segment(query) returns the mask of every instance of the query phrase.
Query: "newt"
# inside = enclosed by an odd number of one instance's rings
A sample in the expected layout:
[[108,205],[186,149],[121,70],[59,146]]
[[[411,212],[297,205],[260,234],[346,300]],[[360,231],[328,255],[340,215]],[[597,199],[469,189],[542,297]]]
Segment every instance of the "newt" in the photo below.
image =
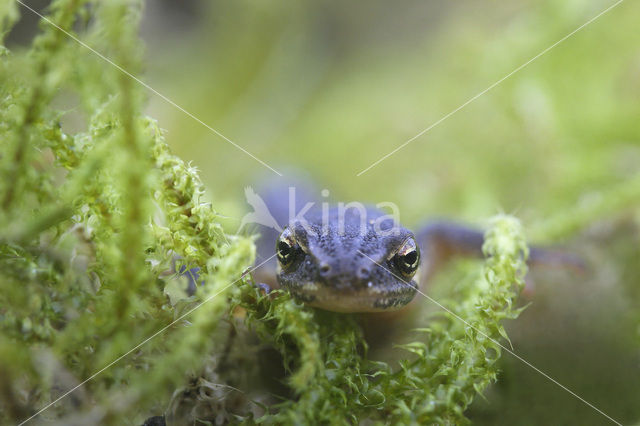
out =
[[[266,289],[278,287],[288,290],[294,298],[311,306],[335,312],[354,313],[386,312],[402,309],[412,301],[419,289],[425,289],[433,276],[449,261],[457,257],[481,257],[485,232],[453,222],[439,221],[427,223],[415,233],[391,219],[387,213],[373,207],[350,203],[347,208],[320,206],[316,204],[302,217],[293,217],[292,213],[301,209],[311,192],[309,183],[287,190],[280,185],[262,192],[261,207],[252,202],[256,210],[267,208],[272,216],[269,221],[270,226],[259,225],[258,258],[257,263],[276,254],[277,261],[268,262],[255,271],[254,276]],[[531,247],[528,260],[529,264],[547,264],[582,268],[580,260],[567,252]],[[274,230],[273,220],[284,228],[279,233]],[[299,197],[289,205],[292,195]]]

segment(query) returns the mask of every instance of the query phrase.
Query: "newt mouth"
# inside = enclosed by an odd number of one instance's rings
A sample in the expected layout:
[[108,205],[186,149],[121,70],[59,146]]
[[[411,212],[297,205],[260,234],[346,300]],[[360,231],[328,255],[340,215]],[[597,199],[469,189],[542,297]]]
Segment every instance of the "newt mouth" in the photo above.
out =
[[404,283],[392,289],[386,288],[382,289],[375,285],[362,289],[347,289],[339,290],[329,287],[324,283],[308,282],[294,287],[285,285],[294,298],[305,303],[310,306],[336,312],[350,313],[380,312],[397,310],[407,305],[414,297],[417,291],[417,285],[413,283]]

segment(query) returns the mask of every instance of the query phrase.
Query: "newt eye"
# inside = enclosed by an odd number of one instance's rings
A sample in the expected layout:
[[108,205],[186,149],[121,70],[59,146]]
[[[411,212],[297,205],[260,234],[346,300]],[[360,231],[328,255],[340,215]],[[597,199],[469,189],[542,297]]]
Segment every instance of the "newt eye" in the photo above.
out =
[[281,234],[276,245],[276,254],[279,261],[282,266],[285,267],[291,264],[295,259],[297,255],[301,249],[293,237],[292,231],[287,227]]
[[420,253],[415,241],[413,238],[409,238],[397,252],[393,259],[396,266],[404,276],[411,277],[415,273],[419,265],[420,259]]

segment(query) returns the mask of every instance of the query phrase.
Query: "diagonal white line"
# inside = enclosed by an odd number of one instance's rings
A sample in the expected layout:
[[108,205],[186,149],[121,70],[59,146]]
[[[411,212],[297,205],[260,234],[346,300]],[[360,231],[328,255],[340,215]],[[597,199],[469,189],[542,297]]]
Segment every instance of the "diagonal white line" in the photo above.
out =
[[[453,312],[437,301],[417,288],[417,292],[463,323],[494,343],[531,368],[581,401],[617,425],[621,426],[623,425],[602,411],[550,376],[496,340],[480,330],[458,315]],[[401,282],[405,282],[404,280],[376,261],[364,253],[358,250],[359,253],[395,277]]]
[[49,404],[39,410],[34,414],[17,425],[22,426],[76,390],[130,354],[172,326],[186,317],[206,303],[214,298],[239,281],[248,274],[261,266],[277,255],[275,254],[263,262],[243,273],[241,277],[227,285],[215,293],[208,297],[200,303],[179,317],[169,324],[159,330],[102,368],[94,373],[83,381],[69,390]]
[[488,87],[471,98],[461,105],[438,120],[434,123],[417,134],[366,168],[359,172],[356,176],[360,176],[386,159],[435,127],[486,93],[542,56],[575,34],[624,1],[625,0],[618,0],[616,3],[610,6],[556,42],[539,53],[535,56],[512,71]]
[[188,116],[220,137],[258,162],[278,175],[282,177],[282,174],[230,139],[182,107],[166,96],[162,94],[143,81],[132,74],[122,67],[88,45],[61,27],[20,0],[15,1],[38,16],[43,20],[68,36],[82,46],[89,50],[150,91]]

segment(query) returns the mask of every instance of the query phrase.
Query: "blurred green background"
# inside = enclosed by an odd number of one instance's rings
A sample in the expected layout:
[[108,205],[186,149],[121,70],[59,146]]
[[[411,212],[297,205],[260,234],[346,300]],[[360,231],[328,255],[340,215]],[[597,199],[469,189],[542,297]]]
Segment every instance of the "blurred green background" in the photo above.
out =
[[[637,172],[640,158],[638,118],[640,89],[640,32],[636,31],[638,3],[623,3],[364,175],[355,178],[356,174],[614,3],[603,1],[537,2],[406,2],[396,6],[381,2],[346,5],[338,1],[315,4],[263,4],[256,2],[164,2],[148,2],[143,35],[148,45],[146,79],[153,87],[275,168],[293,165],[310,171],[320,183],[344,199],[389,200],[398,203],[408,224],[433,215],[457,216],[471,221],[494,214],[497,210],[516,211],[525,221],[536,220],[562,208],[572,208],[592,191],[600,190]],[[152,96],[149,111],[168,131],[168,140],[182,157],[193,161],[210,187],[212,199],[229,201],[224,210],[233,218],[243,215],[242,188],[266,169],[158,97]]]
[[[523,222],[533,243],[560,244],[588,261],[587,273],[558,270],[531,270],[530,287],[522,302],[531,304],[517,320],[506,324],[516,353],[618,421],[627,424],[640,422],[640,200],[616,203],[616,195],[626,184],[640,181],[640,1],[624,1],[366,173],[357,174],[616,3],[611,0],[532,1],[447,1],[292,2],[149,0],[145,6],[141,36],[146,44],[143,81],[277,170],[297,168],[307,172],[339,199],[372,202],[391,201],[399,205],[403,224],[414,228],[429,218],[448,218],[482,226],[487,218],[501,211],[517,215]],[[158,120],[176,154],[198,167],[215,207],[225,218],[227,231],[235,232],[248,208],[242,190],[272,172],[161,98],[149,92],[148,114]],[[502,354],[500,381],[473,404],[468,416],[477,424],[607,424],[606,418],[507,353]],[[36,16],[24,12],[22,23],[11,33],[8,45],[23,44],[35,30]],[[85,128],[75,114],[62,117],[66,131]],[[456,275],[455,265],[435,285],[446,287]],[[33,1],[28,3],[40,10],[48,1]],[[435,287],[433,294],[447,294]]]
[[[589,272],[579,276],[567,271],[533,271],[529,278],[536,287],[526,298],[532,305],[508,327],[515,352],[623,424],[640,420],[640,357],[638,334],[640,215],[638,204],[558,234],[555,242],[540,224],[560,215],[570,219],[640,172],[640,2],[625,1],[360,177],[356,174],[615,3],[611,1],[555,1],[446,1],[275,3],[250,2],[148,2],[141,33],[147,44],[146,81],[153,87],[276,169],[294,167],[307,171],[338,199],[397,202],[403,222],[412,227],[429,218],[445,217],[477,224],[500,211],[517,214],[531,232],[532,241],[563,244],[589,261]],[[158,97],[150,95],[149,114],[158,119],[176,153],[198,167],[218,210],[227,217],[227,229],[233,233],[247,210],[242,189],[270,171]],[[513,357],[504,354],[500,382],[475,402],[469,415],[476,424],[604,424],[608,420]]]
[[[516,353],[615,419],[626,424],[640,420],[640,305],[640,204],[599,209],[603,213],[581,221],[582,215],[628,182],[638,181],[640,166],[640,2],[626,0],[360,177],[355,175],[614,4],[610,1],[423,1],[351,3],[335,1],[286,3],[185,1],[148,1],[143,16],[142,36],[146,43],[145,82],[277,170],[302,169],[339,199],[371,202],[392,201],[400,207],[402,221],[411,228],[430,218],[444,217],[479,225],[500,210],[520,217],[534,242],[560,244],[583,257],[590,266],[584,275],[562,270],[533,270],[529,276],[532,290],[523,299],[532,305],[507,327]],[[234,233],[248,209],[242,189],[272,172],[157,96],[150,94],[148,112],[167,132],[167,140],[177,154],[199,168],[215,206],[225,218],[228,231]],[[603,416],[505,352],[499,382],[473,404],[469,415],[475,424],[606,424]],[[17,41],[28,36],[28,22],[13,34]],[[553,231],[548,226],[556,220],[562,225]],[[449,282],[441,276],[438,286]]]

